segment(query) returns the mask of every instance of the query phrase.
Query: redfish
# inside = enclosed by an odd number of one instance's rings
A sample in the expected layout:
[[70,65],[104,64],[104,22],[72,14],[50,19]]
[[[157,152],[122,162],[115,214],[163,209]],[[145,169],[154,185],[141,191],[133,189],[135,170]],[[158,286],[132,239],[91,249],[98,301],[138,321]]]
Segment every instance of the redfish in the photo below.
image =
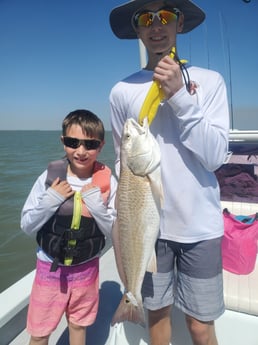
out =
[[112,325],[126,320],[145,326],[145,317],[141,294],[141,288],[146,270],[156,272],[155,243],[159,233],[160,217],[160,213],[163,195],[162,188],[160,168],[160,152],[159,145],[154,137],[150,132],[147,119],[143,120],[143,125],[138,124],[134,119],[130,118],[125,123],[122,134],[120,160],[120,173],[116,198],[117,214],[117,219],[113,229],[113,243],[117,267],[121,279],[125,288],[125,292],[112,320]]

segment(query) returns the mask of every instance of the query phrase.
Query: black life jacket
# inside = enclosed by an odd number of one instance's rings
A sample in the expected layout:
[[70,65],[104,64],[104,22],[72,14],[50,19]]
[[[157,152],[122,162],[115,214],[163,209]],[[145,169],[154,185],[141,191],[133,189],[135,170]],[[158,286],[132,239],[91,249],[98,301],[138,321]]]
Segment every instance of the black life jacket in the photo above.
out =
[[[75,265],[84,262],[96,256],[103,248],[105,244],[105,237],[98,227],[96,222],[89,212],[84,202],[82,206],[83,210],[80,223],[79,229],[71,229],[71,225],[73,216],[74,196],[63,202],[56,212],[37,233],[37,242],[44,252],[53,258],[53,262],[51,267],[51,271],[56,271],[59,263],[66,264],[66,258],[73,258],[70,264]],[[92,180],[94,184],[100,187],[104,201],[105,203],[110,193],[110,186],[111,170],[107,167],[99,162],[95,162]],[[46,188],[49,188],[54,180],[58,177],[62,180],[66,180],[68,163],[67,159],[55,161],[50,163],[48,167],[48,171],[46,181]],[[75,240],[73,244],[71,246],[71,240]]]

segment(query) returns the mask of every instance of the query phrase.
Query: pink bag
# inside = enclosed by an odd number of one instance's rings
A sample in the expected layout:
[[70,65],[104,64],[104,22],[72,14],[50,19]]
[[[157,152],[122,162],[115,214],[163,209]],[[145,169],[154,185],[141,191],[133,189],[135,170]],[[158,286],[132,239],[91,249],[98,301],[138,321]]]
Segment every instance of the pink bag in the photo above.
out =
[[224,234],[222,242],[222,256],[223,268],[228,271],[237,274],[245,275],[251,273],[254,269],[256,260],[257,252],[258,230],[258,212],[254,215],[246,216],[237,216],[232,214],[226,209],[223,210],[224,224]]

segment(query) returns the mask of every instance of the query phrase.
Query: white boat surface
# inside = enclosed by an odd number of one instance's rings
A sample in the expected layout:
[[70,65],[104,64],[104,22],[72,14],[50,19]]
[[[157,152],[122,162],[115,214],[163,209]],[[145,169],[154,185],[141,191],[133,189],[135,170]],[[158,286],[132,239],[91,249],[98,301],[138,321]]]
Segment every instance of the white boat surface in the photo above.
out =
[[[222,316],[215,323],[219,345],[258,345],[258,261],[257,261],[255,270],[249,276],[238,276],[225,272],[225,300],[229,307]],[[127,322],[111,327],[110,323],[115,310],[122,296],[123,288],[116,269],[114,257],[113,248],[111,248],[101,257],[100,266],[100,303],[98,315],[95,324],[87,328],[87,345],[144,345],[148,344],[148,334],[147,330],[137,325]],[[9,288],[0,295],[0,303],[1,307],[0,320],[1,331],[0,332],[0,345],[27,345],[29,341],[29,336],[25,329],[27,304],[34,274],[34,270],[33,272]],[[191,345],[192,343],[186,328],[183,314],[178,310],[175,307],[172,312],[173,324],[173,334],[171,342],[174,345]],[[57,329],[51,336],[49,343],[51,345],[65,345],[69,344],[65,318],[63,318]],[[12,302],[14,303],[12,312],[8,314],[6,308],[10,309]],[[24,296],[25,309],[21,302]]]

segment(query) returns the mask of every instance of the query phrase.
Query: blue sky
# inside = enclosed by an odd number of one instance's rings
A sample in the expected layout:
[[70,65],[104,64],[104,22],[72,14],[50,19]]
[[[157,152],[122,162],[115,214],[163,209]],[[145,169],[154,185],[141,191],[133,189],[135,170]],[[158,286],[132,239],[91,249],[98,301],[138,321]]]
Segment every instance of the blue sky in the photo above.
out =
[[[120,5],[124,1],[114,0],[0,0],[0,130],[11,129],[50,129],[59,130],[63,119],[70,111],[80,108],[90,109],[102,118],[107,129],[109,129],[109,104],[108,99],[110,90],[115,83],[140,68],[138,45],[138,40],[120,40],[114,36],[109,26],[109,14],[112,8]],[[233,110],[235,128],[250,129],[258,129],[258,100],[257,91],[258,69],[258,0],[252,0],[247,4],[240,0],[220,0],[214,1],[196,0],[197,4],[206,12],[207,17],[205,22],[191,33],[178,36],[178,52],[181,58],[187,58],[191,64],[220,71],[228,86],[229,102]]]

